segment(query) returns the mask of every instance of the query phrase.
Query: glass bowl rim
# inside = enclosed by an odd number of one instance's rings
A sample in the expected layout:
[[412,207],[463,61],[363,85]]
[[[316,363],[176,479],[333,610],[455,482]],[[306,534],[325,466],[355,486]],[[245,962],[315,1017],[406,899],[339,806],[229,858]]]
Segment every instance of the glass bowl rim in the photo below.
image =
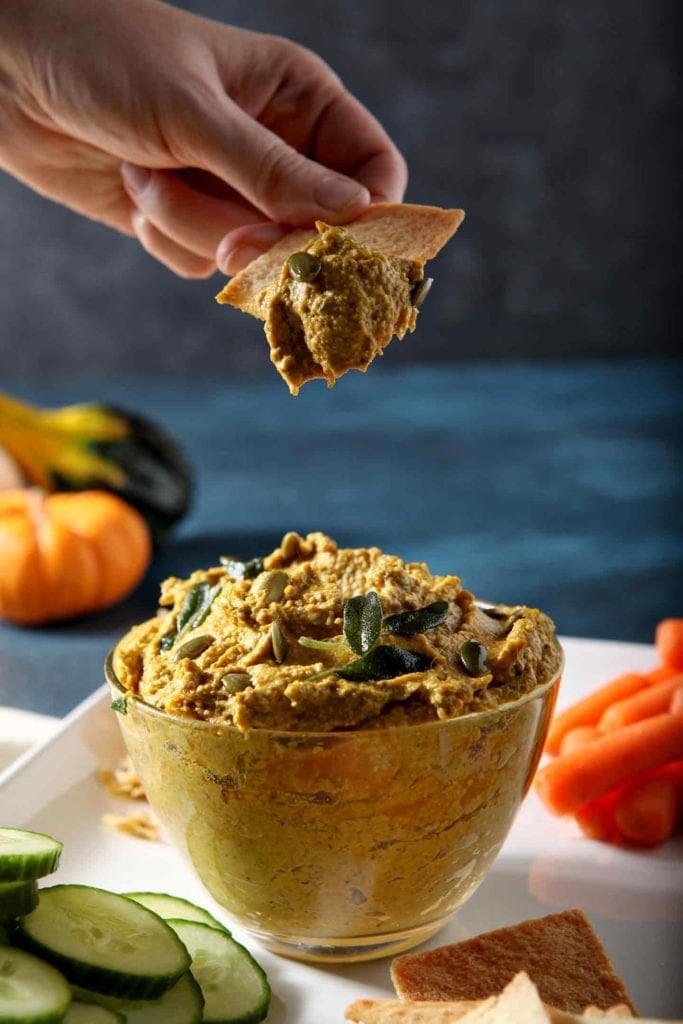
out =
[[494,718],[503,712],[513,710],[529,702],[546,696],[553,687],[560,682],[565,665],[565,656],[561,643],[557,641],[560,657],[558,668],[551,678],[514,700],[508,701],[498,706],[457,716],[412,724],[408,723],[377,728],[318,731],[304,730],[280,730],[255,727],[245,731],[228,722],[207,721],[175,716],[145,701],[121,685],[112,665],[117,644],[111,648],[106,657],[104,667],[105,678],[108,684],[127,701],[133,701],[143,714],[176,724],[181,728],[204,729],[215,734],[227,731],[245,736],[249,733],[292,739],[315,738],[328,740],[332,737],[342,739],[361,734],[368,735],[391,732],[408,729],[412,731],[442,727],[460,722],[471,722],[478,719]]

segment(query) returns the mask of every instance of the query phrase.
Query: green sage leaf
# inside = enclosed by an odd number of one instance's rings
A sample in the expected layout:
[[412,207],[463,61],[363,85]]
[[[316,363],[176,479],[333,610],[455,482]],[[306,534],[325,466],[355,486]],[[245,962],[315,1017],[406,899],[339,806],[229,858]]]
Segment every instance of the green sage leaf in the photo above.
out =
[[110,706],[112,710],[116,711],[116,712],[125,716],[127,713],[127,702],[125,697],[119,697],[121,698],[116,698],[112,701]]
[[382,610],[380,600],[376,592],[370,590],[368,594],[351,598],[344,604],[343,625],[343,632],[347,643],[354,652],[360,655],[364,655],[372,649],[379,638],[382,626]]
[[384,620],[382,626],[383,631],[394,635],[407,636],[418,634],[442,624],[448,616],[448,601],[440,600],[420,608],[388,616]]
[[256,578],[260,573],[264,571],[264,563],[262,558],[258,557],[258,558],[251,559],[244,563],[244,574],[243,578],[248,580]]
[[178,635],[196,628],[205,620],[209,613],[213,602],[220,592],[222,584],[218,583],[212,587],[207,580],[193,586],[187,594],[179,611],[176,627]]
[[227,575],[234,579],[253,579],[261,573],[264,569],[263,559],[259,557],[243,562],[230,556],[220,556],[220,564],[225,568]]
[[345,680],[360,682],[394,678],[404,674],[424,671],[431,667],[432,661],[422,654],[398,647],[387,645],[380,645],[367,653],[362,657],[334,671]]

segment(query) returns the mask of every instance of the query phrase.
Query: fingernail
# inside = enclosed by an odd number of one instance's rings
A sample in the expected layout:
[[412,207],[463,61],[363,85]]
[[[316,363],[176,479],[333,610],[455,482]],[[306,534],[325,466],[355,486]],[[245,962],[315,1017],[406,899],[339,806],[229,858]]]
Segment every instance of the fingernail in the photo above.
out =
[[334,176],[330,176],[322,180],[316,188],[314,195],[316,202],[325,209],[340,211],[356,203],[367,203],[369,198],[367,190],[361,185],[350,180]]
[[131,216],[131,221],[133,229],[138,236],[146,226],[147,220],[144,214],[138,211],[134,211]]
[[124,162],[121,165],[121,174],[127,189],[134,194],[139,194],[143,192],[149,183],[151,176],[151,171],[146,168]]
[[254,259],[266,252],[269,248],[287,234],[290,229],[273,224],[250,225],[248,229],[237,229],[244,233],[244,238],[234,238],[234,232],[226,236],[218,245],[216,255],[216,262],[219,268],[226,274],[233,274],[237,272]]

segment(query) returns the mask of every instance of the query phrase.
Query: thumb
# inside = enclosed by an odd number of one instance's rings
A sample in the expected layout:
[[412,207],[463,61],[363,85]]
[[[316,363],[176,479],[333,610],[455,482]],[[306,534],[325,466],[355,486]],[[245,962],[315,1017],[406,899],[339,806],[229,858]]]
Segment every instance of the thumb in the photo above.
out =
[[333,223],[343,223],[357,216],[370,202],[370,192],[361,183],[305,157],[243,111],[228,99],[229,106],[219,118],[212,112],[203,132],[196,124],[192,147],[198,151],[204,167],[227,183],[272,220],[288,224],[307,226],[317,219]]

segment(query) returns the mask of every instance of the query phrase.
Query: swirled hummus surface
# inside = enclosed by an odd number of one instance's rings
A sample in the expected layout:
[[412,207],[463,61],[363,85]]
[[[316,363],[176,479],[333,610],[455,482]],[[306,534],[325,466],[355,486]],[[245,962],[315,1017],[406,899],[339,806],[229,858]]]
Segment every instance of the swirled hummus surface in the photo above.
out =
[[[169,714],[250,728],[320,731],[368,728],[449,718],[506,704],[552,678],[562,661],[552,621],[542,612],[524,606],[481,608],[455,575],[433,576],[425,564],[403,561],[376,548],[344,549],[320,532],[304,537],[288,532],[279,547],[257,564],[258,573],[244,579],[244,566],[233,562],[193,573],[188,579],[169,578],[162,586],[159,615],[131,629],[115,649],[114,668],[122,686]],[[344,642],[344,606],[349,599],[376,592],[384,618],[447,601],[442,623],[411,636],[382,633],[380,643],[416,653],[425,668],[381,679],[347,681],[335,673],[358,657]],[[475,675],[464,666],[461,650],[468,639],[485,646],[485,666]],[[198,594],[204,601],[203,609],[188,618],[188,606]],[[328,648],[302,646],[300,639],[332,642]]]

